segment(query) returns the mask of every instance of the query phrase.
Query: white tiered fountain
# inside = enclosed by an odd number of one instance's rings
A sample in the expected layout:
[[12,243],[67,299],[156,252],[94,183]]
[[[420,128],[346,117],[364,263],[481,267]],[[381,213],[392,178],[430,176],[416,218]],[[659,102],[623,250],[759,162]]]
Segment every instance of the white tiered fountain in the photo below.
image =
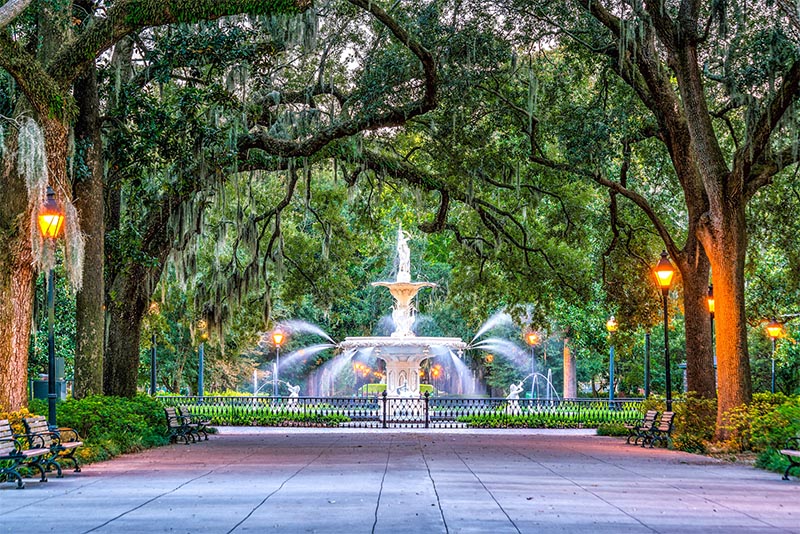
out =
[[397,251],[399,259],[399,266],[395,282],[373,282],[372,286],[380,286],[388,288],[395,300],[392,313],[395,329],[391,336],[347,337],[339,346],[345,352],[372,349],[372,354],[386,362],[386,389],[388,397],[420,397],[419,371],[421,362],[444,351],[456,351],[460,354],[468,345],[460,339],[453,337],[418,337],[412,330],[416,315],[413,300],[420,289],[437,285],[429,282],[411,282],[410,267],[410,254],[407,237],[400,226],[398,233]]

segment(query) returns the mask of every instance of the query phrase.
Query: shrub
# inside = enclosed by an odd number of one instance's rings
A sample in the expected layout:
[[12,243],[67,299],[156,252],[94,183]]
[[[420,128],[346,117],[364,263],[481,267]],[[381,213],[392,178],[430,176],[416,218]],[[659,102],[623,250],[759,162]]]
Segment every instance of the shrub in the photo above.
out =
[[[76,400],[72,399],[58,404],[57,415],[59,426],[74,428],[80,435],[85,445],[77,450],[76,455],[82,463],[88,463],[105,460],[123,454],[166,444],[168,440],[162,405],[150,397],[142,395],[130,399],[119,397],[98,396]],[[29,409],[36,414],[47,413],[46,401],[35,400],[30,403]]]

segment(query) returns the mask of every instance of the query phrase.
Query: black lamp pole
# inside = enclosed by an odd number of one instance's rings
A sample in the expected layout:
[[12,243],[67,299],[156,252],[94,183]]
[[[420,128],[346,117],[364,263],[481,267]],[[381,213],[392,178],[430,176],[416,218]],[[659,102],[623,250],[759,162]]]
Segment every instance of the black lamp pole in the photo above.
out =
[[156,369],[157,358],[156,335],[157,334],[153,333],[151,339],[151,358],[150,381],[150,392],[152,396],[156,395]]
[[776,337],[772,337],[772,344],[771,367],[771,393],[774,394],[775,392],[775,361],[776,341]]
[[[47,276],[48,337],[48,424],[52,430],[57,428],[56,417],[56,404],[57,394],[55,348],[54,337],[55,277],[54,267],[50,267]],[[39,210],[37,217],[40,232],[45,241],[55,248],[55,240],[58,236],[64,220],[64,213],[56,198],[54,190],[48,185],[46,192],[46,200]]]
[[51,429],[57,428],[56,415],[57,385],[56,380],[55,348],[54,341],[54,306],[55,276],[54,269],[50,267],[47,277],[47,296],[48,318],[48,424]]
[[672,406],[671,372],[670,365],[669,345],[668,326],[668,313],[667,309],[669,288],[662,288],[663,313],[664,329],[664,343],[665,365],[665,373],[666,403],[667,411],[672,411]]
[[665,369],[665,388],[666,406],[668,411],[672,411],[671,367],[670,369],[669,343],[668,330],[668,296],[670,287],[675,270],[668,258],[666,250],[661,252],[661,258],[657,264],[655,270],[657,281],[662,291],[663,313]]
[[644,394],[645,398],[649,398],[650,392],[650,336],[651,336],[650,332],[645,332],[645,348],[644,371]]

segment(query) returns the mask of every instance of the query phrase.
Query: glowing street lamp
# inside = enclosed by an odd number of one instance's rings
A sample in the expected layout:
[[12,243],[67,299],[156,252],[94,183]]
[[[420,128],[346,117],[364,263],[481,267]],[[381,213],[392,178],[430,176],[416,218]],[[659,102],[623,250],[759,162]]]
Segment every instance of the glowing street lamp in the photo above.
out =
[[533,399],[534,397],[534,388],[535,382],[534,378],[535,370],[535,346],[540,342],[540,337],[538,333],[530,329],[525,335],[525,340],[530,347],[531,355],[531,393],[530,398]]
[[668,322],[668,314],[667,310],[668,296],[675,270],[667,256],[666,251],[662,251],[660,259],[655,268],[656,279],[662,292],[664,331],[665,376],[665,386],[666,406],[668,411],[671,411],[672,407],[671,375],[669,349]]
[[279,369],[279,362],[280,346],[285,340],[285,334],[277,327],[272,334],[272,340],[275,346],[276,354],[276,360],[274,365],[273,380],[273,396],[278,397]]
[[609,406],[610,408],[614,400],[614,341],[614,334],[618,329],[618,324],[613,314],[606,323],[606,327],[609,334],[610,341],[609,364]]
[[438,397],[438,379],[441,374],[442,369],[440,365],[436,365],[431,368],[431,374],[434,387],[435,393]]
[[[48,425],[53,429],[57,428],[56,417],[56,375],[54,333],[54,296],[55,286],[54,269],[50,267],[47,277],[48,336]],[[52,245],[59,235],[64,221],[64,212],[55,197],[55,193],[49,185],[46,192],[46,202],[40,207],[37,220],[40,231],[43,238],[51,241]]]
[[774,318],[766,326],[767,333],[771,337],[772,343],[771,370],[771,393],[775,394],[775,362],[776,340],[779,337],[783,336],[783,325]]

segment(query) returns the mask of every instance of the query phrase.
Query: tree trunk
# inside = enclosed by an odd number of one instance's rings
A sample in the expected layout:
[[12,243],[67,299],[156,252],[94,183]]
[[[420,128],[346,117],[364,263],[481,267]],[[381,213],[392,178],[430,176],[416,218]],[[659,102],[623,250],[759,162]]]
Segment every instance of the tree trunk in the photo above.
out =
[[74,398],[80,398],[94,394],[101,394],[103,390],[104,308],[104,218],[102,141],[100,133],[99,100],[96,76],[96,69],[93,65],[76,83],[74,92],[79,108],[79,116],[75,126],[76,150],[78,159],[84,164],[75,166],[78,170],[74,187],[75,206],[80,217],[82,230],[86,240],[83,273],[83,286],[76,296],[76,342],[74,367],[75,373]]
[[[109,317],[108,322],[108,342],[104,355],[103,376],[104,374],[103,388],[105,394],[126,397],[133,397],[137,391],[139,359],[139,350],[142,320],[148,308],[149,295],[143,295],[144,277],[132,275],[128,276],[121,275],[118,279],[108,306]],[[142,270],[134,267],[134,273]]]
[[701,397],[713,399],[716,395],[716,380],[714,368],[710,320],[707,304],[707,294],[710,266],[708,258],[700,243],[695,236],[690,236],[686,245],[684,260],[680,265],[683,288],[687,377],[688,391],[696,392]]
[[[7,230],[5,219],[0,234],[0,246],[4,252],[0,273],[0,411],[15,411],[27,405],[28,396],[27,391],[28,376],[27,372],[28,352],[32,311],[34,270],[32,264],[31,245],[28,233],[29,225],[25,209],[17,217],[18,224]],[[27,205],[27,196],[24,186],[18,192]],[[4,205],[4,211],[11,211],[8,205]],[[9,185],[7,180],[2,187]]]
[[746,243],[745,215],[744,202],[726,202],[723,209],[716,211],[717,218],[712,215],[712,225],[703,242],[710,258],[714,284],[718,376],[719,382],[717,428],[718,437],[723,438],[726,434],[724,428],[727,412],[736,407],[750,402],[752,396],[750,364],[747,343],[744,282]]

